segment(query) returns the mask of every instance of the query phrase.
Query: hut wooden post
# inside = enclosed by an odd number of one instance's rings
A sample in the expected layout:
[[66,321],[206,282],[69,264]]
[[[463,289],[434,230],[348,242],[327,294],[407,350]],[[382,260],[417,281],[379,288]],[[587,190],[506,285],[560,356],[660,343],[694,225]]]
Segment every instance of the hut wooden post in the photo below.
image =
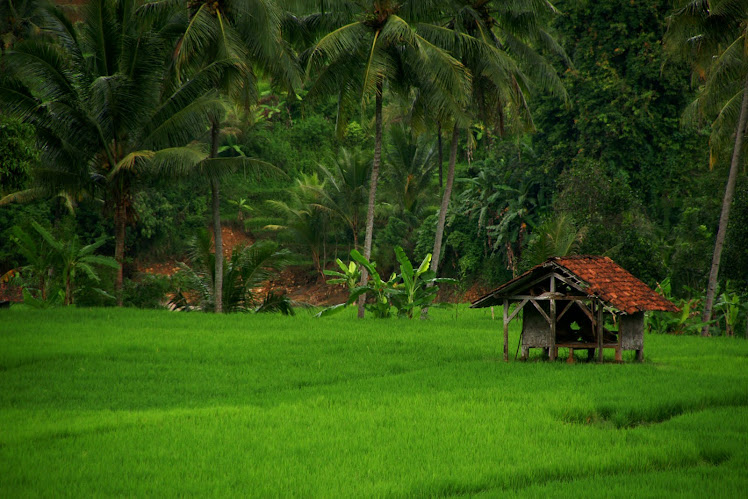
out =
[[604,332],[603,323],[603,305],[600,301],[596,301],[595,305],[596,313],[596,329],[597,333],[598,355],[598,362],[603,363],[603,330]]
[[[549,358],[551,361],[555,360],[557,356],[556,337],[556,302],[555,297],[551,296],[549,303],[550,307],[550,320],[551,338],[551,342],[549,354]],[[550,280],[550,290],[551,294],[555,294],[555,276],[551,275]]]
[[509,358],[508,347],[508,329],[509,325],[508,308],[508,300],[504,298],[503,303],[503,347],[504,361],[508,362]]
[[617,346],[615,350],[615,358],[616,362],[621,363],[623,362],[622,353],[622,336],[621,332],[620,321],[618,324]]

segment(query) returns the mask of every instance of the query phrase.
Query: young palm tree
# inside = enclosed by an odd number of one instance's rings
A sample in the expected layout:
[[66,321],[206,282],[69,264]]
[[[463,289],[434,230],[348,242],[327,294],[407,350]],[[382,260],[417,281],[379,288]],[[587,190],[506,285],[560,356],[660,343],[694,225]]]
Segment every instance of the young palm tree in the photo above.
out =
[[568,214],[559,214],[545,220],[534,230],[527,248],[523,254],[521,262],[522,270],[527,270],[543,262],[552,257],[572,255],[576,253],[586,234],[586,227],[579,228]]
[[210,92],[213,74],[202,72],[183,84],[176,84],[170,79],[169,60],[174,41],[171,35],[173,26],[166,15],[147,15],[140,0],[91,0],[82,23],[76,28],[58,9],[45,10],[42,34],[17,44],[2,60],[7,71],[0,82],[0,100],[5,111],[20,117],[36,127],[43,160],[33,173],[35,183],[31,189],[4,197],[0,203],[25,200],[36,196],[62,194],[71,199],[86,195],[102,198],[105,211],[114,217],[115,258],[119,264],[116,281],[117,300],[121,306],[126,226],[133,216],[133,199],[143,177],[155,165],[196,164],[206,157],[206,151],[188,144],[204,132],[208,112],[217,112],[220,104]]
[[[339,22],[345,19],[315,44],[308,56],[307,73],[313,80],[309,95],[313,98],[319,95],[337,95],[339,100],[338,127],[342,128],[349,112],[360,104],[362,110],[373,96],[374,102],[375,140],[369,192],[364,249],[364,257],[370,259],[373,235],[374,209],[381,161],[383,120],[382,113],[385,84],[393,88],[407,85],[408,80],[417,80],[422,90],[423,98],[442,109],[453,101],[466,98],[469,86],[469,74],[461,63],[444,50],[419,34],[419,20],[429,20],[438,10],[435,2],[421,1],[374,0],[366,2],[334,2],[326,16]],[[359,318],[364,316],[364,295],[359,301]],[[368,281],[368,274],[365,269],[362,273],[362,285]],[[317,15],[313,20],[319,23]]]
[[286,232],[296,244],[306,247],[310,251],[315,269],[322,277],[326,258],[326,246],[331,209],[322,202],[325,194],[324,185],[315,173],[311,175],[304,175],[296,181],[295,187],[290,191],[291,197],[289,202],[277,200],[269,200],[265,202],[285,218],[285,223],[281,225],[276,224],[264,226],[267,229]]
[[384,186],[389,202],[394,203],[401,212],[407,212],[417,215],[422,215],[425,208],[435,199],[433,189],[433,181],[434,171],[437,166],[437,154],[436,147],[433,141],[428,139],[425,134],[421,134],[415,139],[405,126],[393,126],[390,130],[385,166],[386,170],[386,181]]
[[[258,293],[258,288],[288,265],[288,251],[279,249],[274,241],[258,241],[253,244],[238,247],[224,264],[225,284],[223,288],[223,303],[226,312],[279,311],[287,315],[294,315],[287,298],[269,293],[263,300]],[[215,255],[210,233],[203,229],[190,243],[190,265],[179,262],[180,271],[177,275],[177,279],[189,294],[197,298],[193,306],[183,293],[180,289],[172,303],[176,308],[196,307],[204,311],[212,311],[215,306],[214,297],[215,277]]]
[[343,222],[352,234],[354,249],[359,250],[359,236],[363,219],[362,212],[367,202],[368,181],[372,164],[371,155],[359,150],[349,150],[341,147],[338,157],[329,162],[328,166],[318,165],[322,174],[323,186],[320,190],[319,196],[322,203],[320,207],[328,210],[336,217]]
[[[45,271],[58,279],[64,294],[63,302],[65,306],[73,304],[77,280],[76,275],[84,274],[92,281],[99,283],[101,279],[96,271],[96,266],[106,266],[117,269],[119,265],[117,261],[111,257],[94,254],[96,250],[106,242],[107,236],[98,237],[92,244],[82,245],[77,235],[66,239],[58,239],[35,221],[31,221],[32,227],[41,237],[48,247],[49,262],[48,267]],[[26,243],[32,239],[18,227],[16,233],[19,237],[19,246],[26,251],[34,248]],[[41,298],[45,299],[44,283],[41,281]],[[38,256],[32,260],[32,265],[38,262]],[[41,253],[48,253],[43,249]]]
[[[300,72],[297,64],[282,36],[281,28],[282,12],[272,0],[191,0],[186,2],[189,20],[175,52],[178,77],[187,80],[200,71],[220,69],[220,76],[216,83],[216,89],[229,99],[247,109],[258,101],[256,68],[262,70],[273,77],[276,83],[290,90],[297,88],[300,84]],[[223,175],[240,164],[247,166],[267,166],[261,163],[246,160],[216,161],[221,133],[220,115],[211,115],[210,119],[210,159],[201,165],[201,171],[205,172],[211,188],[212,201],[211,206],[215,251],[215,312],[222,313],[223,261],[223,250],[220,214],[220,182]]]
[[748,119],[748,3],[744,0],[681,0],[670,19],[665,41],[666,46],[673,55],[690,61],[693,65],[694,79],[701,82],[702,86],[697,98],[687,111],[686,118],[692,119],[700,117],[712,120],[710,169],[718,162],[720,153],[732,145],[730,168],[726,185],[710,271],[702,319],[704,325],[701,335],[708,336],[718,278],[722,251],[725,240]]

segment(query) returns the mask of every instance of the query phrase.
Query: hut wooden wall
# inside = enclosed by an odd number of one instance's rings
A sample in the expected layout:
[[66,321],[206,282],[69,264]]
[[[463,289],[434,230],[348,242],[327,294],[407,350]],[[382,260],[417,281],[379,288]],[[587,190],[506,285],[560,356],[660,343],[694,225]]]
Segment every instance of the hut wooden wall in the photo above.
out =
[[[545,347],[550,347],[552,343],[550,326],[546,320],[531,303],[527,303],[522,310],[523,316],[523,327],[522,346],[534,348]],[[541,301],[539,303],[543,309],[548,315],[550,312],[549,301]]]
[[622,347],[625,350],[641,350],[643,347],[643,337],[644,315],[643,311],[629,315],[622,315],[620,319],[619,328],[619,334],[621,335]]

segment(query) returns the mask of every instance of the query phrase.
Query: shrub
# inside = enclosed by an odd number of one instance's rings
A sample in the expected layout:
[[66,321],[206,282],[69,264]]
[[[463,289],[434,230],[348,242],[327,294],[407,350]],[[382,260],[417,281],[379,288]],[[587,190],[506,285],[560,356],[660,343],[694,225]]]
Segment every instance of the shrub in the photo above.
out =
[[167,295],[172,288],[171,279],[165,276],[148,274],[141,274],[137,280],[133,280],[129,279],[125,280],[123,288],[123,305],[130,307],[153,309],[166,307]]

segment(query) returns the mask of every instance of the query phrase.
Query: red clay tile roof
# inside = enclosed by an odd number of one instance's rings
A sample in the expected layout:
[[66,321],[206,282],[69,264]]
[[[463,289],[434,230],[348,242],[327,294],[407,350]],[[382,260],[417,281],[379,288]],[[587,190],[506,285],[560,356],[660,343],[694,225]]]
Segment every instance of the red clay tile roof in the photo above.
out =
[[582,256],[557,257],[550,260],[571,272],[581,280],[589,284],[586,291],[590,294],[594,294],[623,312],[629,314],[641,311],[668,311],[677,312],[678,308],[661,295],[655,292],[640,280],[618,265],[608,257],[583,255]]
[[573,275],[581,281],[583,290],[589,295],[594,295],[623,312],[629,314],[641,311],[668,311],[677,312],[678,308],[668,300],[652,290],[648,286],[621,267],[608,257],[584,255],[578,256],[554,257],[473,302],[474,307],[488,306],[501,303],[496,300],[499,295],[514,294],[534,276],[539,275],[544,269],[555,266]]

